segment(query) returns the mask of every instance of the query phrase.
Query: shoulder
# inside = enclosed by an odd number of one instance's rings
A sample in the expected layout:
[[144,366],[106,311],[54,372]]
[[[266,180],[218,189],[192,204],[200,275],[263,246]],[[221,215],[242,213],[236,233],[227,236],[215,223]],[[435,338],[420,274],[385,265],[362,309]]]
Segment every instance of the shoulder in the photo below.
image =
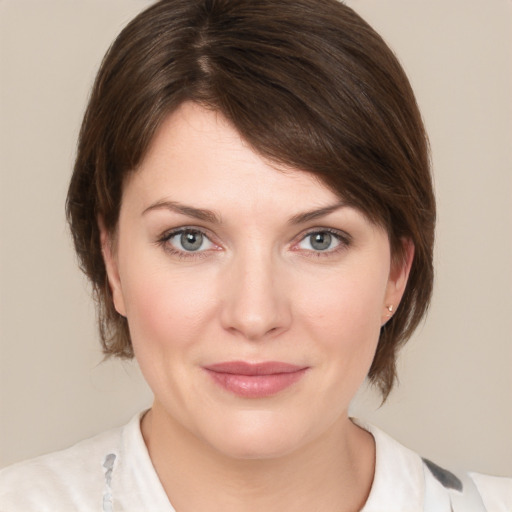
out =
[[362,512],[375,512],[393,504],[391,510],[407,512],[415,511],[430,512],[512,512],[512,479],[450,470],[444,468],[408,449],[376,427],[357,422],[361,427],[366,429],[373,435],[376,445],[376,466],[373,486],[366,506]]
[[425,510],[436,510],[435,505],[436,500],[441,494],[445,494],[449,499],[452,512],[512,512],[512,478],[500,477],[463,471],[457,472],[452,472],[437,465],[427,459],[422,459],[425,465],[425,482],[426,486],[425,497]]
[[512,478],[492,476],[476,473],[469,473],[469,476],[475,484],[482,499],[486,507],[489,512],[508,512],[512,511]]
[[87,510],[103,510],[101,501],[105,491],[106,483],[116,459],[123,450],[123,433],[130,428],[131,421],[126,427],[113,429],[79,443],[70,448],[10,466],[0,471],[0,509],[8,511],[47,511],[72,510],[76,511]]

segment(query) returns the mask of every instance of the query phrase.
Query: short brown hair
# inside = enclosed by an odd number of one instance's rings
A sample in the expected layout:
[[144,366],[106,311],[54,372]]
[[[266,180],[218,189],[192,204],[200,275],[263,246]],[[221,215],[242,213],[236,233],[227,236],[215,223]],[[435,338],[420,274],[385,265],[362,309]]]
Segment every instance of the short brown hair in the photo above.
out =
[[106,55],[97,76],[81,128],[75,166],[67,198],[67,214],[81,266],[92,283],[98,307],[101,338],[105,353],[130,358],[133,354],[127,320],[115,311],[104,265],[97,220],[100,215],[110,233],[116,230],[125,176],[138,168],[160,123],[184,101],[193,101],[222,113],[254,150],[271,161],[315,174],[347,202],[362,211],[371,220],[387,229],[394,261],[403,257],[403,239],[411,239],[416,249],[408,284],[398,311],[381,330],[378,348],[368,376],[386,399],[396,378],[396,351],[408,339],[428,308],[433,282],[432,258],[435,216],[427,137],[410,84],[398,61],[379,35],[350,8],[335,0],[161,0],[142,12],[122,31]]

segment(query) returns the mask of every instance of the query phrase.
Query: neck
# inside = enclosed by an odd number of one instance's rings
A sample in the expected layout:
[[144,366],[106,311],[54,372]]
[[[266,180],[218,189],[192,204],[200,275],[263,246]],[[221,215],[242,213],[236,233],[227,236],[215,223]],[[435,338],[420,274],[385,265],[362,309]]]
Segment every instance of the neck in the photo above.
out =
[[227,456],[201,440],[171,419],[156,405],[143,419],[142,431],[150,456],[159,478],[176,512],[205,512],[213,509],[228,512],[252,512],[256,511],[277,512],[321,510],[325,512],[355,512],[362,508],[370,491],[375,465],[375,447],[372,435],[355,425],[346,417],[340,419],[322,438],[301,447],[292,453],[271,459],[240,459]]

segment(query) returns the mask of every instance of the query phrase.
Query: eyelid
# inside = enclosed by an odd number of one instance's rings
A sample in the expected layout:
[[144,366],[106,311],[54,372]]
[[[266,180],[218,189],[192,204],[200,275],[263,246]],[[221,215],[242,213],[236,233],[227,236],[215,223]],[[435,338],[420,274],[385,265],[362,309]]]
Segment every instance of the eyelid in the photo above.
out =
[[[207,257],[209,252],[220,250],[220,245],[212,238],[214,238],[207,229],[197,226],[187,225],[185,226],[181,226],[164,231],[156,240],[156,244],[161,246],[169,253],[183,259],[189,259]],[[185,232],[196,232],[202,234],[214,247],[198,251],[189,251],[181,250],[171,245],[169,241],[176,236]]]
[[328,227],[314,227],[310,228],[298,235],[292,243],[292,248],[296,247],[301,242],[310,235],[318,233],[328,233],[334,236],[340,243],[332,250],[320,251],[307,250],[303,249],[297,249],[307,253],[311,253],[317,256],[328,256],[345,249],[352,244],[352,236],[348,233],[342,230]]

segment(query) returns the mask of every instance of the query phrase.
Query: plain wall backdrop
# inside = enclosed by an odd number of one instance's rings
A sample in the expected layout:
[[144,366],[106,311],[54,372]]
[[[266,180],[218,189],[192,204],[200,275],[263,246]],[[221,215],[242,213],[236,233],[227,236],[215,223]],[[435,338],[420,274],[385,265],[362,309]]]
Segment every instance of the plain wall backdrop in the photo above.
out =
[[[499,475],[512,475],[512,98],[512,2],[508,0],[353,0],[347,2],[380,32],[397,54],[410,77],[430,135],[439,212],[436,251],[437,274],[434,298],[428,319],[406,347],[400,359],[400,384],[383,407],[369,389],[363,390],[353,407],[354,414],[383,428],[407,446],[442,465],[466,468]],[[0,466],[68,446],[81,439],[127,421],[135,412],[151,404],[151,394],[133,363],[102,360],[88,286],[77,267],[64,217],[64,200],[73,162],[77,134],[92,81],[104,52],[125,23],[151,2],[143,0],[0,0]]]

